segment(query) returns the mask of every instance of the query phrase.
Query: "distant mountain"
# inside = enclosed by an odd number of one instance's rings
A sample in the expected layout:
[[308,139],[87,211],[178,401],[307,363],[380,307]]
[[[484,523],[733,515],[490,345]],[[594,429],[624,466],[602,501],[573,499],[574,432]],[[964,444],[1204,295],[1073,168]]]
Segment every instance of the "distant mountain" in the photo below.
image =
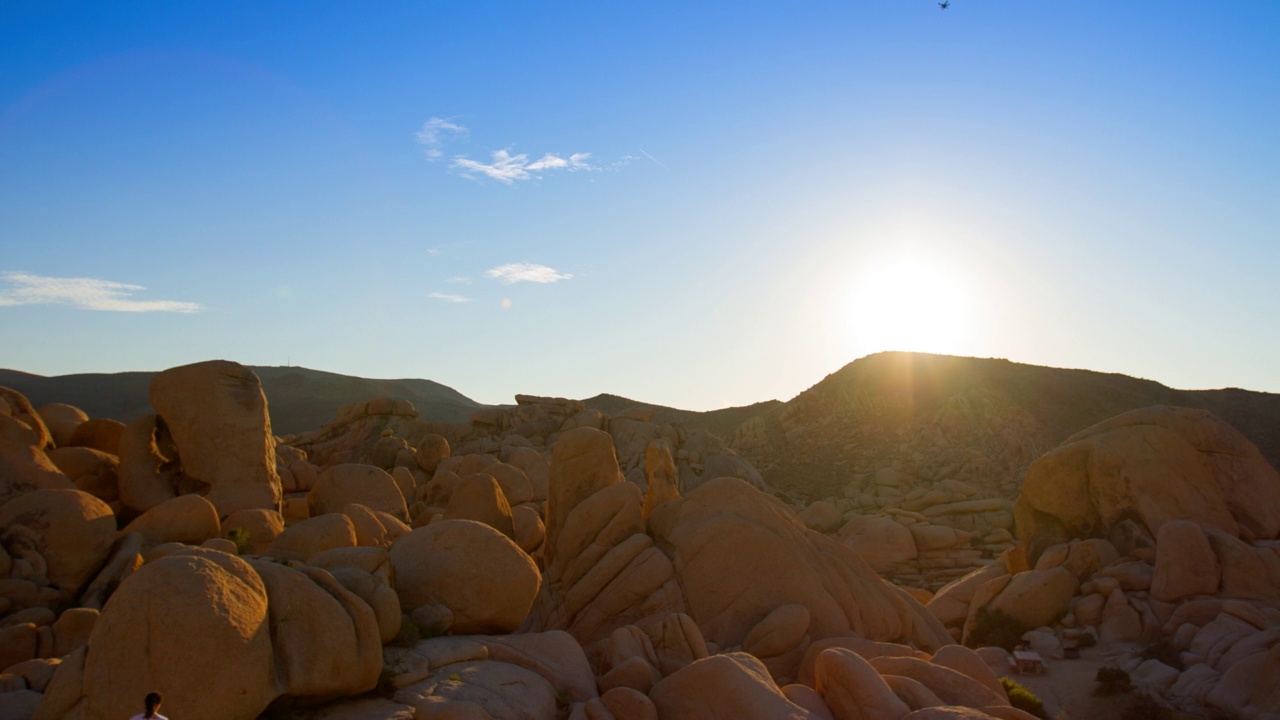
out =
[[[892,470],[906,490],[953,478],[977,487],[983,495],[1013,497],[1030,462],[1077,431],[1127,410],[1158,404],[1206,408],[1234,426],[1258,446],[1269,462],[1280,467],[1280,395],[1236,389],[1185,391],[1125,375],[1027,365],[1004,360],[907,353],[881,353],[856,360],[787,402],[772,401],[706,412],[681,410],[604,394],[584,400],[586,406],[614,416],[628,407],[652,410],[658,423],[674,422],[719,435],[756,466],[771,485],[799,498],[838,497],[853,482],[864,492],[875,493],[877,473]],[[385,394],[412,401],[424,419],[466,423],[471,412],[485,406],[440,383],[421,379],[367,379],[295,367],[252,367],[264,383],[274,431],[281,436],[316,429],[334,418],[340,406]],[[36,406],[58,401],[76,405],[94,417],[112,417],[126,422],[149,412],[148,391],[153,373],[88,374],[47,377],[0,369],[0,384],[21,391]]]
[[[334,418],[342,405],[384,395],[404,398],[413,403],[422,418],[447,422],[466,422],[471,411],[485,406],[440,383],[421,379],[367,379],[296,367],[250,367],[261,379],[267,397],[273,430],[279,436],[316,429]],[[153,372],[131,372],[111,374],[83,374],[47,377],[0,368],[0,386],[10,387],[24,394],[37,407],[48,403],[61,402],[77,406],[93,417],[107,417],[126,422],[152,411],[147,397]]]
[[1097,422],[1135,408],[1159,404],[1205,408],[1227,421],[1255,443],[1272,464],[1280,467],[1280,395],[1236,389],[1185,391],[1125,375],[1027,365],[1004,360],[890,352],[864,357],[842,368],[790,401],[746,421],[733,435],[729,444],[758,466],[770,485],[803,497],[840,496],[844,487],[856,482],[864,492],[876,492],[876,473],[887,469],[905,479],[904,487],[923,486],[949,478],[967,482],[991,495],[1013,497],[1029,463],[1073,434]]
[[782,406],[782,401],[770,400],[746,406],[726,408],[712,411],[690,411],[645,403],[610,394],[601,394],[583,401],[588,408],[598,410],[607,415],[614,416],[627,409],[638,409],[654,411],[655,422],[662,424],[669,423],[679,423],[693,429],[702,429],[723,437],[728,437],[746,421]]

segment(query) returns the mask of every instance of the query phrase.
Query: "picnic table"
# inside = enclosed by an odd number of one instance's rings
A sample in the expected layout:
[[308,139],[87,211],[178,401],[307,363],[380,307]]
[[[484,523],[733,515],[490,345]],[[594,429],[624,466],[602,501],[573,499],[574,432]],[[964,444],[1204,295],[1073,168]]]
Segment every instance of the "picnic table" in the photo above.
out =
[[1030,673],[1041,674],[1045,672],[1045,667],[1043,659],[1038,652],[1025,650],[1015,650],[1012,658],[1018,673]]

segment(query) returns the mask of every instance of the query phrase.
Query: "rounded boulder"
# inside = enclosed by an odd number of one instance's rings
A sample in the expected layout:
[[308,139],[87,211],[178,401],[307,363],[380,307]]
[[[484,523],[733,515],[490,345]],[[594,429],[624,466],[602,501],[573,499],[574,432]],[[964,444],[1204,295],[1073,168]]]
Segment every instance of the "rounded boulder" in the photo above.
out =
[[454,614],[452,633],[508,633],[518,628],[528,613],[539,590],[541,578],[534,561],[505,535],[484,524],[469,520],[441,520],[401,536],[391,548],[390,555],[401,605],[406,611],[435,603],[449,608]]

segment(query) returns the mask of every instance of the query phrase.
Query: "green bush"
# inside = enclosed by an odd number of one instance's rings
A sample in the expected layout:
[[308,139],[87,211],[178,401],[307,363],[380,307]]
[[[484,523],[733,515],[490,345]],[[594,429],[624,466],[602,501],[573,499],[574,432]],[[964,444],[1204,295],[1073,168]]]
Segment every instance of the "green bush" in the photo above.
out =
[[1042,720],[1049,720],[1048,715],[1041,700],[1031,692],[1009,677],[1000,677],[999,680],[1011,704],[1015,708],[1033,715]]
[[224,536],[233,542],[236,546],[238,554],[243,555],[249,552],[252,546],[251,537],[249,531],[244,528],[237,527],[227,531]]
[[1021,638],[1029,629],[1006,612],[983,607],[976,614],[974,627],[966,641],[966,645],[972,648],[995,646],[1011,651],[1021,642]]
[[1096,674],[1095,679],[1099,684],[1095,691],[1097,695],[1111,695],[1129,692],[1133,687],[1129,673],[1118,667],[1108,666],[1099,669]]

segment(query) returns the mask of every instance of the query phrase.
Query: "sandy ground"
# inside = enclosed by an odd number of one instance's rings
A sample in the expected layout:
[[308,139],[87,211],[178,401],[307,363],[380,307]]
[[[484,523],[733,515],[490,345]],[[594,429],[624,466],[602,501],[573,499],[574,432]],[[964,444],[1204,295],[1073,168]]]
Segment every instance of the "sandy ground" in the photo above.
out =
[[1131,700],[1127,695],[1103,697],[1094,694],[1097,669],[1108,666],[1119,666],[1125,654],[1123,650],[1108,650],[1098,647],[1082,649],[1080,659],[1046,660],[1046,672],[1042,674],[1018,674],[1011,672],[1003,673],[1037,695],[1044,703],[1049,716],[1057,720],[1097,720],[1105,718],[1119,718]]

